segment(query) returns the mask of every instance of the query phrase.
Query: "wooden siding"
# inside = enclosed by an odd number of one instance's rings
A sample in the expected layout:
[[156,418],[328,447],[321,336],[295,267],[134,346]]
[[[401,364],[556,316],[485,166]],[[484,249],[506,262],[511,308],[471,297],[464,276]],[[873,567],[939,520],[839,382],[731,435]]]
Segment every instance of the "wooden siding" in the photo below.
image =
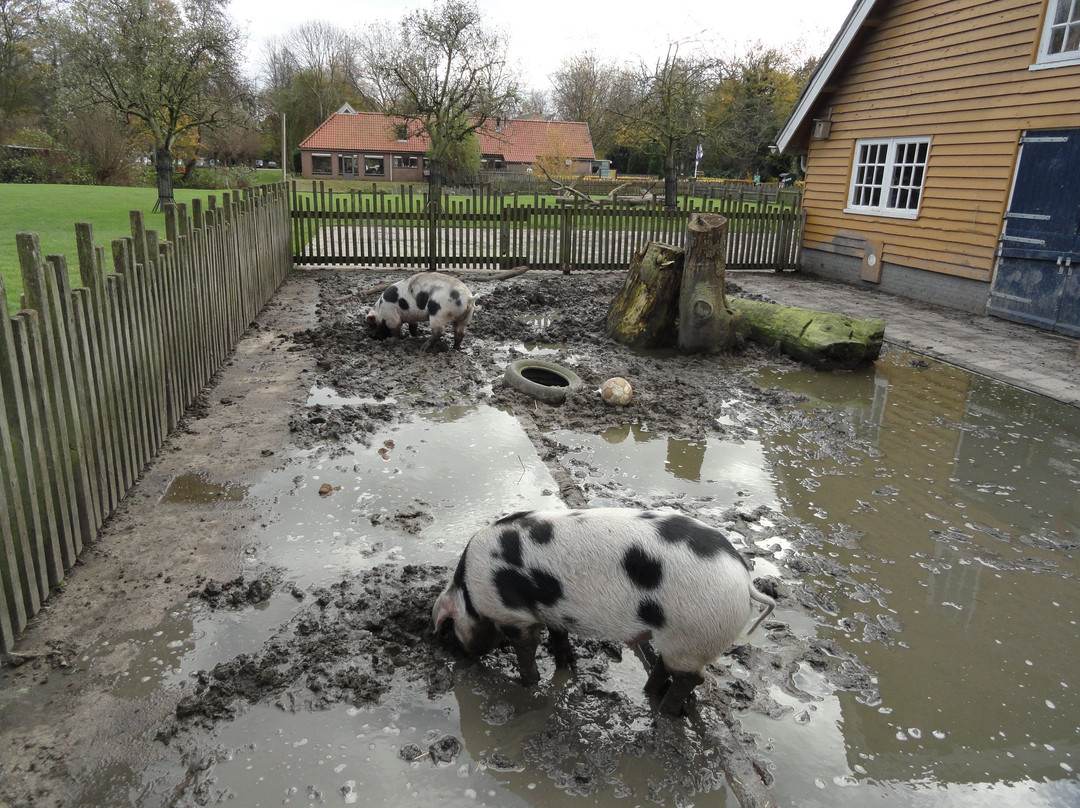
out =
[[[884,243],[882,261],[989,282],[1010,189],[1020,136],[1025,129],[1080,127],[1080,65],[1031,70],[1038,48],[1045,0],[950,0],[904,0],[884,4],[880,24],[852,49],[850,60],[834,82],[835,92],[822,97],[813,116],[819,117],[822,107],[832,107],[830,138],[809,143],[805,206],[807,213],[804,247],[861,258],[868,242]],[[921,209],[917,220],[845,213],[856,139],[931,136],[931,142]]]

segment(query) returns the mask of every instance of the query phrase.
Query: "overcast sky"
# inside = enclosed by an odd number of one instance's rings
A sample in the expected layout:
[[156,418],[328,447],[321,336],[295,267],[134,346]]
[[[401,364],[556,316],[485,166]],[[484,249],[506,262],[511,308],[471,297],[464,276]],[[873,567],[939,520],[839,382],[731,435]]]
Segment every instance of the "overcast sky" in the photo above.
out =
[[[806,55],[822,54],[856,0],[669,0],[533,0],[477,0],[490,25],[502,29],[510,36],[510,56],[519,63],[525,83],[536,90],[550,90],[549,76],[565,57],[591,49],[600,57],[636,63],[641,60],[651,64],[664,55],[668,42],[695,39],[708,44],[711,54],[728,55],[744,51],[747,43],[760,41],[769,46],[793,46],[801,42]],[[319,0],[308,5],[294,0],[231,0],[232,16],[249,30],[248,61],[257,62],[267,37],[282,35],[311,18],[329,21],[348,31],[358,30],[366,22],[379,19],[397,20],[410,10],[431,5],[431,0]]]

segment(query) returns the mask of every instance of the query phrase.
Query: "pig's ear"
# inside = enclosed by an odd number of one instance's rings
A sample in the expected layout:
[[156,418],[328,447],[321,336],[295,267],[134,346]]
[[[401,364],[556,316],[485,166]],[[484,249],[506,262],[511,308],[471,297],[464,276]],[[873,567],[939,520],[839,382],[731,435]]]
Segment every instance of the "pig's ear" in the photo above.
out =
[[434,625],[434,633],[438,634],[444,621],[448,618],[453,620],[458,616],[458,611],[456,601],[452,594],[449,590],[442,593],[434,606],[432,614]]

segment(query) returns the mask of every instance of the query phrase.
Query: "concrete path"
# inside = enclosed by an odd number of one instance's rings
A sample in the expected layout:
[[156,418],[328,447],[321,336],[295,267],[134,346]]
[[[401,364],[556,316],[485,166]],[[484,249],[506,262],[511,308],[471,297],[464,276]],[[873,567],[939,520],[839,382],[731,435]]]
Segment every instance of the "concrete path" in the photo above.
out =
[[1080,344],[1076,339],[992,317],[976,315],[923,303],[881,292],[867,285],[859,287],[835,282],[803,273],[731,270],[728,279],[749,294],[758,294],[781,304],[836,312],[855,317],[881,317],[886,320],[884,341],[1074,406],[1080,407]]

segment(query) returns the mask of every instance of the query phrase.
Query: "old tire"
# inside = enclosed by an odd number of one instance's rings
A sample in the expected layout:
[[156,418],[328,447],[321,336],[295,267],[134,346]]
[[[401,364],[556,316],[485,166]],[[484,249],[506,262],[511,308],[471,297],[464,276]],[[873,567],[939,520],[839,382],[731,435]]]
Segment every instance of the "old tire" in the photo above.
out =
[[507,366],[504,372],[504,379],[508,385],[547,404],[556,405],[563,403],[567,395],[574,393],[582,389],[584,382],[572,371],[555,363],[534,359],[520,359]]

